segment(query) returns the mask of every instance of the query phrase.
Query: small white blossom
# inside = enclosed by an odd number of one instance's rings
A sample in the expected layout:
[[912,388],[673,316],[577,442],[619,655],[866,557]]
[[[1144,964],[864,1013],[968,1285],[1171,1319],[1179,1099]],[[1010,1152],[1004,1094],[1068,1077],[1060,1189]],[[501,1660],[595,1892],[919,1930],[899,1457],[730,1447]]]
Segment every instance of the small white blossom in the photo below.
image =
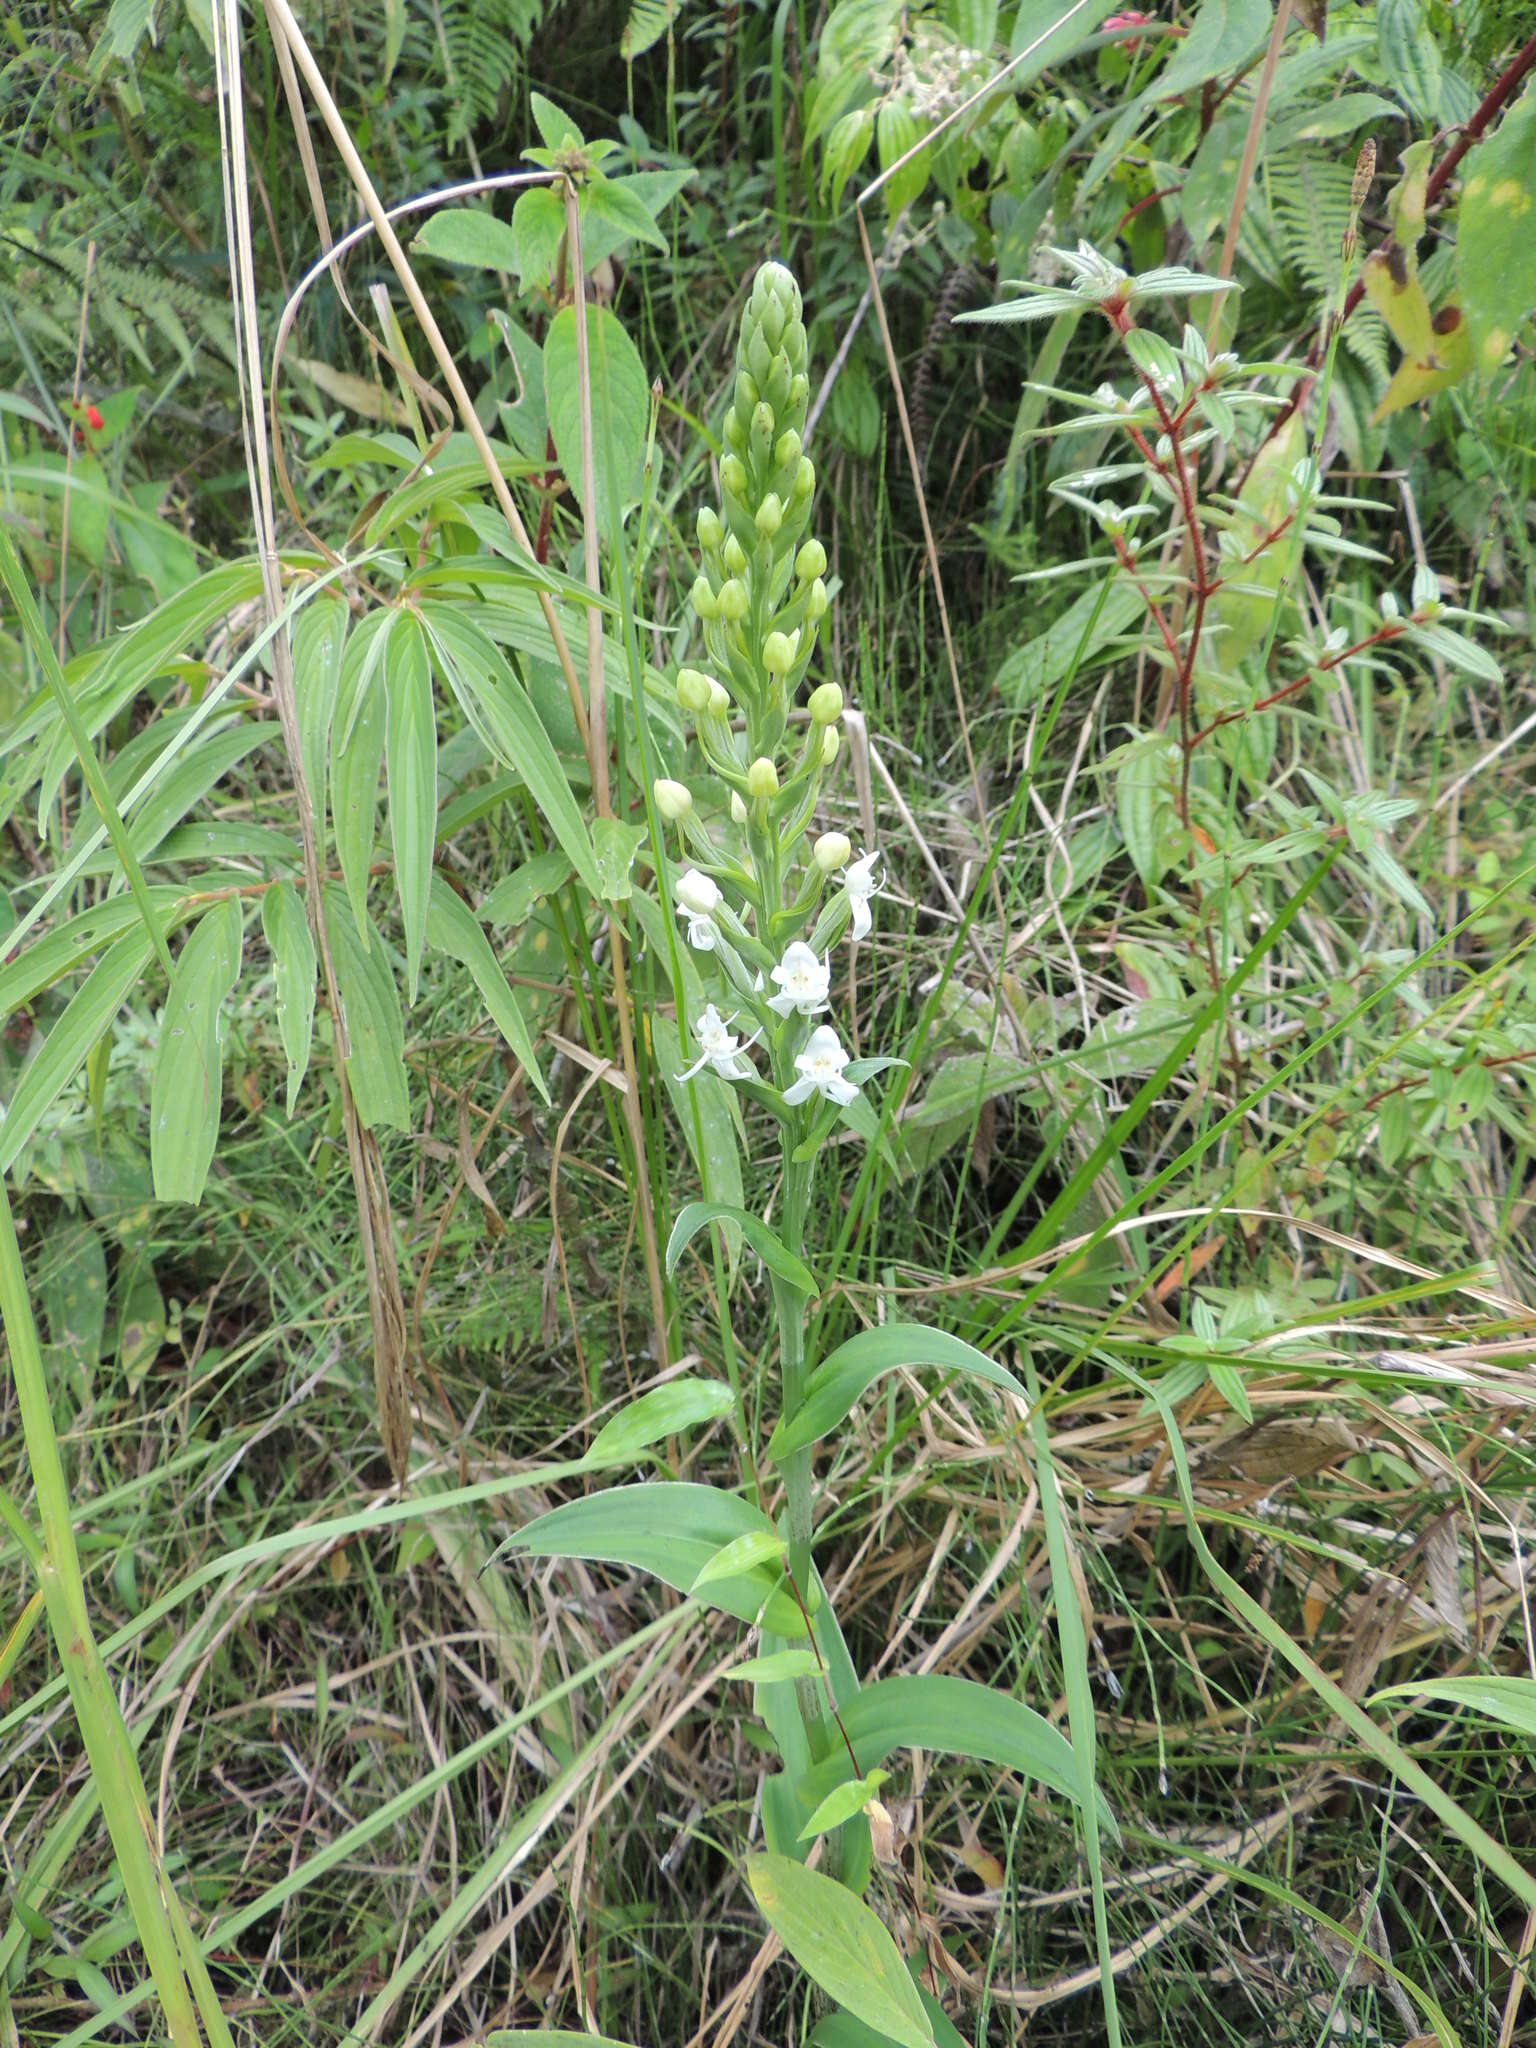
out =
[[795,1011],[809,1017],[827,1006],[831,972],[827,961],[818,958],[810,946],[803,941],[793,941],[786,950],[783,960],[771,970],[771,979],[778,987],[779,993],[768,998],[769,1007],[785,1018]]
[[880,879],[877,869],[881,857],[878,851],[861,850],[860,858],[849,865],[844,880],[844,888],[851,909],[851,937],[856,942],[866,938],[873,927],[869,899],[879,892]]
[[803,1051],[796,1057],[795,1064],[800,1077],[785,1091],[784,1100],[788,1105],[803,1104],[814,1092],[841,1106],[847,1106],[859,1092],[858,1087],[843,1076],[849,1057],[832,1025],[820,1025],[812,1033]]
[[[742,1056],[742,1041],[728,1028],[735,1018],[722,1018],[714,1005],[710,1003],[694,1022],[694,1034],[701,1051],[699,1059],[677,1078],[681,1081],[692,1079],[707,1065],[724,1079],[735,1080],[749,1077],[753,1071]],[[751,1045],[759,1034],[755,1033],[745,1043]]]
[[679,879],[676,886],[677,913],[685,919],[687,941],[694,949],[707,952],[715,949],[718,938],[712,918],[721,901],[721,892],[713,880],[691,867]]

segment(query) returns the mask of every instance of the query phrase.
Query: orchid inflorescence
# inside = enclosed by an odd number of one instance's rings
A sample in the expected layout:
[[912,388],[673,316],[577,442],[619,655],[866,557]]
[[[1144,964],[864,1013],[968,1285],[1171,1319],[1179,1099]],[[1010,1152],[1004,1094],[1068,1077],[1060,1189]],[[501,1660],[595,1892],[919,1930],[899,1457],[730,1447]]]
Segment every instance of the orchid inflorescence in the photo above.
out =
[[[843,1109],[857,1096],[864,1063],[851,1062],[832,1023],[820,1020],[829,1007],[832,947],[847,933],[855,943],[869,937],[881,870],[878,851],[854,851],[845,833],[823,832],[803,851],[827,771],[838,757],[843,696],[836,682],[822,682],[797,708],[829,602],[824,547],[808,534],[816,472],[802,445],[810,390],[800,288],[785,266],[769,262],[758,270],[742,321],[732,402],[725,416],[719,472],[721,503],[697,514],[700,569],[691,589],[709,666],[680,668],[676,695],[724,801],[706,823],[688,784],[666,777],[653,785],[657,811],[679,833],[684,863],[672,886],[687,944],[717,962],[734,1010],[726,1018],[712,1001],[691,1022],[699,1056],[682,1079],[708,1068],[726,1080],[749,1083],[784,1121],[813,1095]],[[769,1051],[773,1089],[760,1084],[744,1050],[761,1040]],[[729,1026],[745,1015],[757,1028],[740,1041]]]

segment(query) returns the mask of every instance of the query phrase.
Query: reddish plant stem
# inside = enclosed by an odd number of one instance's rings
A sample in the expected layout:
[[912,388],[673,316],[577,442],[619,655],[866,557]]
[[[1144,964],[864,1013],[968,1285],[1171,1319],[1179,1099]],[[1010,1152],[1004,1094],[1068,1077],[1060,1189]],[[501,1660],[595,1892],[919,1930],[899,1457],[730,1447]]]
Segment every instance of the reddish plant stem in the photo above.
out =
[[1301,691],[1319,675],[1330,672],[1351,658],[1372,646],[1397,637],[1410,621],[1386,622],[1369,636],[1321,662],[1268,697],[1243,710],[1226,713],[1192,736],[1188,743],[1191,750],[1218,729],[1271,708]]

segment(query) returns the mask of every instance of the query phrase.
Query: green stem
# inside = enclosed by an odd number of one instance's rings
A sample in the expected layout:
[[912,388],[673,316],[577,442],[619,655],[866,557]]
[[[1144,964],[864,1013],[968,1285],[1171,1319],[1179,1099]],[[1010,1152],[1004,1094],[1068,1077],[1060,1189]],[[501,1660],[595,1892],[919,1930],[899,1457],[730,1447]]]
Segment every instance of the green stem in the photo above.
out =
[[[812,1548],[814,1528],[811,1451],[809,1445],[789,1455],[782,1467],[785,1482],[789,1572],[804,1602],[810,1606],[813,1564]],[[777,1280],[773,1289],[780,1344],[781,1410],[786,1417],[794,1416],[803,1402],[806,1376],[805,1351],[807,1300],[798,1288]],[[811,1172],[810,1163],[796,1164],[790,1156],[792,1142],[786,1136],[782,1240],[796,1257],[802,1257]],[[825,1742],[824,1698],[815,1679],[797,1680],[797,1702],[815,1754],[820,1755]]]

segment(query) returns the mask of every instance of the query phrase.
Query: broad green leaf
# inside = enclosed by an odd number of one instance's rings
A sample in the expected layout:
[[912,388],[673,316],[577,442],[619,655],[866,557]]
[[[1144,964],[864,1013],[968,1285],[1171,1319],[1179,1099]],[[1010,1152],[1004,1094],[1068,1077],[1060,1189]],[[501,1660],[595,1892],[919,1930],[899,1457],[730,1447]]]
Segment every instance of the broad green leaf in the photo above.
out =
[[331,807],[337,852],[355,925],[366,934],[368,879],[373,857],[378,790],[388,723],[386,685],[380,670],[397,615],[385,612],[371,615],[352,636],[345,650],[331,751]]
[[423,604],[420,612],[444,673],[464,711],[490,751],[504,765],[519,773],[579,876],[595,898],[601,893],[594,852],[586,826],[553,746],[528,697],[499,648],[487,634],[448,604]]
[[1374,1693],[1370,1704],[1413,1698],[1462,1709],[1536,1741],[1536,1678],[1479,1675],[1399,1684]]
[[386,668],[388,718],[387,753],[390,831],[406,947],[408,1001],[416,1000],[432,876],[437,806],[437,736],[431,674],[424,635],[414,615],[404,611],[394,626]]
[[799,1839],[805,1842],[840,1826],[861,1812],[891,1775],[883,1769],[875,1768],[862,1778],[848,1781],[837,1787],[822,1800],[801,1832]]
[[1190,90],[1212,79],[1233,75],[1261,48],[1269,35],[1272,16],[1268,0],[1202,0],[1193,26],[1154,83],[1152,91],[1159,100]]
[[243,922],[238,899],[226,899],[205,914],[188,937],[177,960],[161,1019],[151,1087],[150,1127],[152,1173],[157,1200],[199,1202],[214,1155],[221,1115],[224,1008],[239,976]]
[[514,206],[512,220],[514,252],[513,266],[523,291],[550,285],[565,228],[562,200],[550,186],[538,186],[523,192]]
[[960,1338],[919,1324],[895,1323],[860,1332],[837,1348],[807,1379],[803,1403],[793,1417],[781,1418],[768,1445],[769,1455],[778,1461],[828,1434],[844,1420],[867,1387],[882,1374],[900,1368],[924,1367],[958,1371],[1024,1397],[1024,1388],[1012,1373]]
[[370,1129],[385,1125],[403,1131],[410,1129],[408,1084],[404,1060],[404,1029],[396,987],[382,944],[374,932],[370,943],[366,919],[360,933],[345,893],[334,884],[326,884],[323,895],[324,914],[344,1010],[350,1052],[345,1060],[348,1080],[361,1122]]
[[[552,1510],[506,1539],[493,1555],[496,1562],[513,1553],[594,1560],[641,1569],[683,1593],[690,1592],[701,1570],[724,1546],[743,1534],[773,1530],[762,1511],[738,1496],[695,1483],[658,1481],[613,1488]],[[753,1623],[779,1585],[779,1572],[761,1569],[708,1582],[706,1603]],[[779,1634],[792,1631],[775,1621]]]
[[507,874],[482,901],[477,915],[483,923],[495,925],[521,925],[526,921],[537,904],[563,886],[573,873],[572,864],[563,851],[555,849],[532,858]]
[[592,436],[596,507],[586,506],[582,485],[580,417],[581,404],[575,308],[565,306],[553,320],[544,345],[545,381],[550,428],[565,477],[582,512],[597,517],[600,537],[606,543],[626,503],[638,496],[649,420],[649,386],[640,356],[616,316],[606,306],[587,305],[587,325]]
[[[822,2016],[809,2035],[809,2048],[886,2048],[885,2038],[845,2012],[833,2012]],[[948,2017],[941,2005],[914,1974],[917,1991],[934,2031],[936,2048],[971,2048],[971,2044]],[[909,1959],[909,1970],[913,1969],[915,1959]]]
[[485,208],[465,206],[436,210],[413,238],[412,249],[448,262],[489,271],[516,274],[519,268],[513,228]]
[[785,1683],[818,1676],[820,1666],[816,1655],[810,1648],[793,1648],[747,1659],[727,1669],[722,1676],[726,1679],[759,1684]]
[[1523,324],[1536,312],[1536,83],[1534,79],[1503,116],[1495,133],[1481,142],[1467,159],[1459,211],[1456,244],[1457,273],[1476,367],[1487,372],[1498,367]]
[[290,1119],[309,1063],[316,992],[317,961],[314,941],[304,903],[291,883],[282,880],[266,890],[262,905],[263,931],[273,963],[279,1031],[287,1062],[286,1112]]
[[141,922],[136,921],[133,929],[109,947],[69,1002],[42,1045],[23,1070],[0,1126],[0,1171],[9,1171],[50,1107],[74,1077],[111,1024],[125,998],[140,978],[154,950]]
[[666,1261],[669,1276],[675,1269],[678,1258],[694,1236],[712,1222],[733,1223],[770,1271],[808,1295],[819,1291],[812,1272],[784,1246],[776,1234],[756,1214],[718,1202],[691,1202],[678,1214],[667,1246]]
[[786,1550],[786,1540],[777,1530],[756,1530],[737,1538],[717,1552],[694,1578],[690,1591],[697,1591],[699,1587],[721,1578],[738,1576],[770,1562],[781,1569]]
[[314,813],[318,846],[324,848],[328,785],[327,769],[332,723],[335,715],[349,614],[344,600],[326,595],[308,604],[295,621],[290,635],[301,760]]
[[748,1859],[747,1878],[765,1919],[795,1960],[824,1994],[901,2048],[934,2048],[933,2030],[892,1936],[870,1908],[838,1882],[787,1857],[765,1854]]
[[667,254],[670,248],[649,211],[637,194],[629,190],[627,180],[606,179],[590,184],[582,194],[582,260],[587,271],[631,239],[645,242]]
[[441,874],[433,873],[426,922],[426,935],[429,945],[467,967],[492,1019],[546,1103],[550,1099],[524,1015],[479,922]]
[[996,674],[993,686],[1004,701],[1017,708],[1026,708],[1053,689],[1070,670],[1083,671],[1112,657],[1114,641],[1143,615],[1142,598],[1127,580],[1116,576],[1105,585],[1085,590],[1052,625],[1037,633],[1004,659]]
[[[962,1678],[938,1675],[901,1675],[864,1687],[840,1707],[849,1742],[866,1771],[901,1748],[921,1748],[997,1765],[1079,1801],[1081,1797],[1079,1763],[1067,1738],[1040,1714],[1003,1691]],[[850,1774],[847,1755],[839,1750],[814,1768],[801,1790],[816,1803]]]
[[722,1382],[681,1377],[636,1398],[605,1424],[593,1442],[588,1456],[595,1462],[628,1458],[673,1434],[729,1413],[734,1403],[730,1388]]

